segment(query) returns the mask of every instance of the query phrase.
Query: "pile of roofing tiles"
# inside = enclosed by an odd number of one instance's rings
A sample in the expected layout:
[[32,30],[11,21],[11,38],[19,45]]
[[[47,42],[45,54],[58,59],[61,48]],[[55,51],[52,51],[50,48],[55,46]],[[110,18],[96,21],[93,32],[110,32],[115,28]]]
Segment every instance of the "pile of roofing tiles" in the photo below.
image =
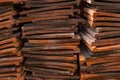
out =
[[24,71],[23,73],[21,63],[23,60],[23,58],[21,50],[22,44],[22,42],[20,38],[20,28],[18,26],[17,27],[15,22],[16,20],[17,11],[16,11],[11,3],[0,3],[0,80],[24,80]]
[[79,80],[79,75],[77,75],[77,69],[78,65],[77,62],[78,58],[77,56],[80,51],[78,47],[78,46],[80,43],[80,37],[78,33],[78,23],[80,22],[84,22],[78,15],[80,12],[79,7],[78,9],[79,3],[81,1],[77,0],[52,0],[29,0],[24,2],[26,4],[22,5],[22,7],[23,10],[20,12],[21,17],[17,22],[18,24],[22,24],[22,38],[26,40],[24,47],[22,50],[25,58],[26,58],[25,61],[24,66],[25,66],[24,70],[28,72],[26,79],[29,80],[33,79],[36,80],[40,79],[43,80]]
[[82,52],[80,55],[81,71],[81,80],[116,80],[120,80],[120,0],[99,0],[86,0],[87,3],[85,7],[84,8],[84,15],[88,24],[84,25],[81,29],[81,36],[84,43],[84,44],[81,45],[82,51]]

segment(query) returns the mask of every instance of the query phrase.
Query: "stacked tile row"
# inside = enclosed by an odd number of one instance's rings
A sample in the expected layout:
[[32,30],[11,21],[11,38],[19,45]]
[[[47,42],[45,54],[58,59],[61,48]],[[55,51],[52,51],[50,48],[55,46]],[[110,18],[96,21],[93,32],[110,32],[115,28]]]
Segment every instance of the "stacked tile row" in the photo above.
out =
[[37,79],[46,80],[79,80],[78,67],[78,53],[80,53],[80,50],[78,46],[80,43],[80,37],[78,33],[78,22],[82,23],[85,21],[79,16],[80,12],[79,5],[80,1],[78,0],[72,0],[68,1],[64,0],[29,0],[24,2],[24,5],[22,5],[22,11],[19,13],[21,17],[19,19],[17,22],[17,24],[21,24],[22,26],[22,38],[26,40],[24,46],[24,47],[22,50],[25,58],[24,67],[25,65],[24,69],[27,73],[26,78],[28,80],[39,80]]
[[24,72],[22,67],[21,64],[22,63],[24,58],[23,57],[21,50],[22,46],[21,35],[20,27],[16,25],[17,12],[12,3],[1,3],[0,6],[0,80],[24,80]]
[[108,0],[104,1],[96,0],[85,0],[86,4],[84,8],[84,16],[87,22],[81,29],[81,31],[80,33],[82,38],[83,44],[81,45],[82,53],[80,54],[81,72],[81,80],[111,80],[109,79],[119,80],[120,78],[120,58],[120,6],[120,1],[118,0]]

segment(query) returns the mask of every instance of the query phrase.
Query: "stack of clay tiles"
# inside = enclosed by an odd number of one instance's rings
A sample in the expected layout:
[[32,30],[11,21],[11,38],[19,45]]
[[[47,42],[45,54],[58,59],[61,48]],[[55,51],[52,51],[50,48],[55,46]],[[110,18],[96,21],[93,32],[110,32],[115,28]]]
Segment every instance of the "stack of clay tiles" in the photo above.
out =
[[80,55],[81,73],[81,80],[120,80],[120,0],[85,0],[86,4],[84,8],[84,16],[87,22],[87,24],[82,27],[80,32],[82,39],[83,43],[81,46],[82,52]]
[[17,24],[19,24],[23,25],[22,28],[22,38],[26,40],[24,47],[22,50],[25,58],[24,67],[25,65],[24,69],[27,73],[26,78],[28,80],[79,80],[79,75],[77,75],[78,63],[78,53],[80,53],[78,46],[80,43],[80,37],[78,33],[78,23],[81,22],[85,22],[79,17],[80,9],[78,8],[80,1],[78,0],[52,0],[28,0],[23,3],[25,4],[20,7],[22,7],[22,11],[20,12],[20,16],[21,16],[17,22]]
[[[16,18],[17,12],[14,8],[13,4],[12,3],[0,3],[0,80],[24,80],[24,75],[22,69],[21,63],[23,60],[23,58],[21,50],[22,46],[22,42],[20,38],[21,33],[20,32],[20,27],[18,26],[16,26]],[[1,2],[1,0],[0,1]]]

